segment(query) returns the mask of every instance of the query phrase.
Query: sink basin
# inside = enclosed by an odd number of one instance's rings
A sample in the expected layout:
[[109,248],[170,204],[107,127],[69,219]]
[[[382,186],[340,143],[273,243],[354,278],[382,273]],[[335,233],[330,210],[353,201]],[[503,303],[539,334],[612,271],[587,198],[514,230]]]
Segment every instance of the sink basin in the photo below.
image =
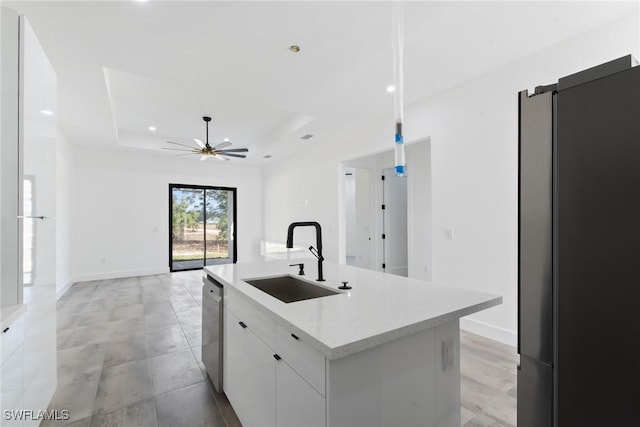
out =
[[294,302],[322,297],[339,294],[340,293],[330,289],[312,284],[288,275],[274,277],[253,279],[242,279],[247,283],[276,298],[286,303]]

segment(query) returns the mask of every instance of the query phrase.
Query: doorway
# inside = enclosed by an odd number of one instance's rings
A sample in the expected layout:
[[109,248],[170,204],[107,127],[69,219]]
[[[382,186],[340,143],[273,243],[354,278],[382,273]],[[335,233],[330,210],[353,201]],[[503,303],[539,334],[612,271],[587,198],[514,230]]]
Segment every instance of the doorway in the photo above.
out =
[[381,181],[382,185],[382,204],[381,208],[382,214],[382,269],[386,272],[406,277],[408,276],[408,238],[407,217],[408,213],[407,208],[407,176],[398,177],[393,168],[383,169],[383,173]]
[[169,262],[170,272],[199,269],[205,266],[226,263],[235,263],[237,259],[236,240],[236,189],[223,187],[169,184]]
[[[393,149],[343,161],[340,169],[341,201],[340,214],[343,227],[339,235],[340,262],[358,267],[426,280],[432,280],[432,207],[431,184],[431,142],[429,138],[426,138],[406,144],[407,172],[406,177],[397,177],[393,168],[395,158]],[[368,211],[368,216],[356,215],[356,199],[361,206],[360,211]],[[370,248],[363,251],[359,245]],[[362,262],[358,257],[362,255]]]

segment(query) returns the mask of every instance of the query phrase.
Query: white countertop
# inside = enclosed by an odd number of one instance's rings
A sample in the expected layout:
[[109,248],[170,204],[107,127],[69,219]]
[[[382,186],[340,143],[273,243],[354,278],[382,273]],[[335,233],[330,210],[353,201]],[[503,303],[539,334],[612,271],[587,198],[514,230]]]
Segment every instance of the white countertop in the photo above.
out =
[[[293,261],[304,262],[306,276],[297,276],[298,268],[289,266],[293,260],[230,264],[205,267],[205,271],[225,286],[225,292],[235,291],[243,295],[279,323],[291,329],[301,336],[329,359],[340,358],[375,346],[491,307],[502,303],[502,297],[464,289],[436,285],[429,282],[332,263],[324,262],[325,282],[317,282],[317,262],[313,259]],[[287,274],[341,292],[341,294],[290,303],[285,303],[244,282],[243,280]],[[348,281],[353,288],[348,291],[337,290],[342,281]]]

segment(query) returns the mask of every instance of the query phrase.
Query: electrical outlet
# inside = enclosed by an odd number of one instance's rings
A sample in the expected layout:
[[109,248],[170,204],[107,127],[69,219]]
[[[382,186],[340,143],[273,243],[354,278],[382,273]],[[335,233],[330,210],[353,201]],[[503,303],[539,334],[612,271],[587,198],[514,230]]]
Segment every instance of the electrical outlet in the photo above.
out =
[[454,340],[450,339],[442,342],[442,369],[445,371],[451,369],[455,366]]

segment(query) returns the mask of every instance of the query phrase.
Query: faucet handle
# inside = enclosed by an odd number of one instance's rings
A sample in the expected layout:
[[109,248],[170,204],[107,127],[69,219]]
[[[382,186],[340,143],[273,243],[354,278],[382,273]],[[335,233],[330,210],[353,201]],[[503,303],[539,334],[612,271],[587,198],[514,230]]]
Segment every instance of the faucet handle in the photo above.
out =
[[298,275],[303,276],[301,275],[305,275],[304,268],[304,263],[300,263],[296,264],[292,264],[289,266],[298,266],[299,268],[299,270]]
[[324,258],[318,250],[312,246],[309,246],[309,250],[318,260],[319,261],[324,261]]

